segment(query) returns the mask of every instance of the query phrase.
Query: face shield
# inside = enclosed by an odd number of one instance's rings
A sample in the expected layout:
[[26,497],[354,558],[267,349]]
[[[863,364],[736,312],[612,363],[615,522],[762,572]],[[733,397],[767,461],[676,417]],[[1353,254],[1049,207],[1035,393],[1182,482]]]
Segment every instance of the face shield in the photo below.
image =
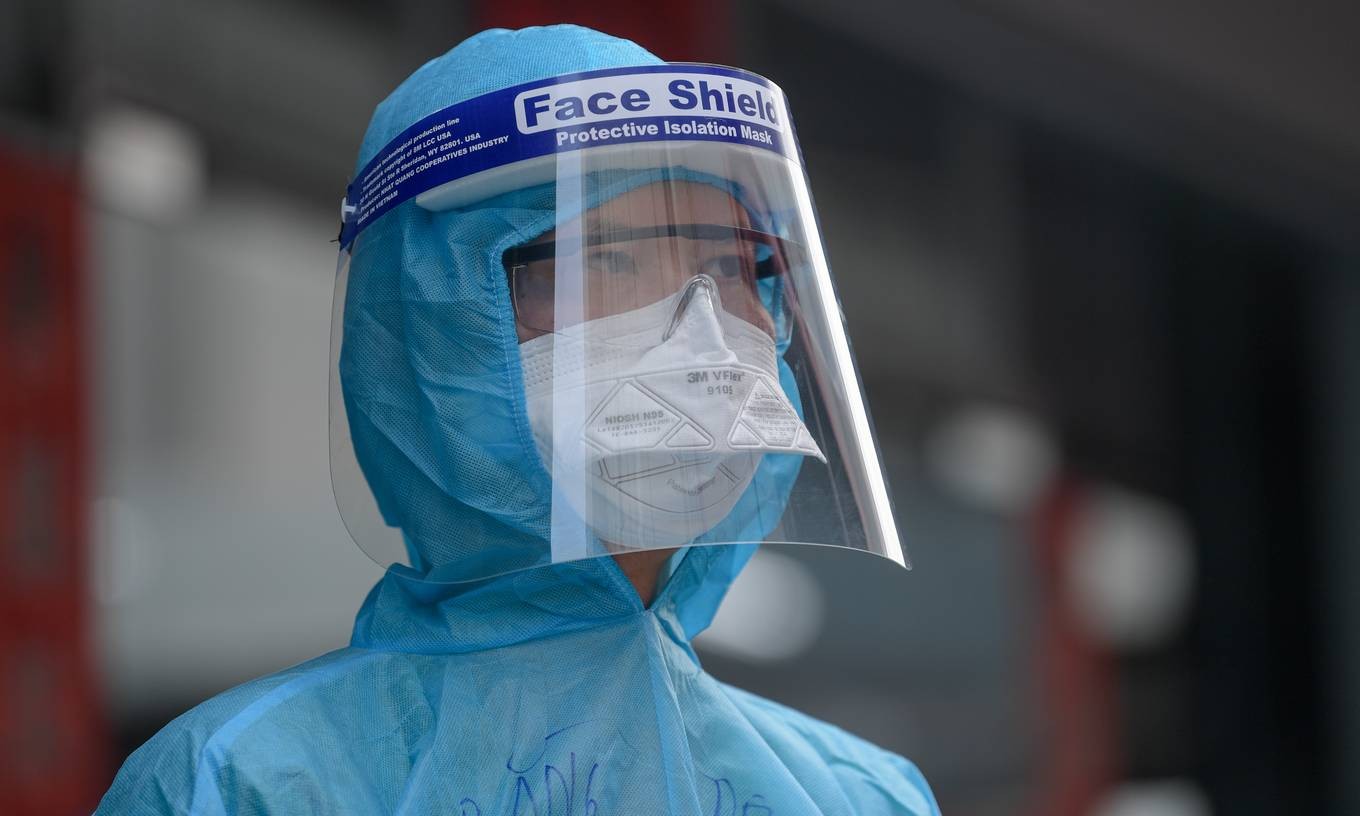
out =
[[852,358],[783,93],[765,78],[723,67],[673,64],[577,74],[495,92],[432,114],[403,133],[361,171],[346,196],[332,331],[331,443],[333,484],[340,513],[355,540],[375,561],[435,582],[469,581],[577,559],[697,545],[780,542],[836,546],[872,552],[906,567],[867,410]]

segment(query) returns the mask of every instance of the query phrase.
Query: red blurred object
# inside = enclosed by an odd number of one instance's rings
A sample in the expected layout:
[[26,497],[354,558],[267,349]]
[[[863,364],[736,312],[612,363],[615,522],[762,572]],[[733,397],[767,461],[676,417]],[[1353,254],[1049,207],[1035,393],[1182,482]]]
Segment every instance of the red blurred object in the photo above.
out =
[[1055,481],[1039,504],[1033,520],[1033,534],[1041,600],[1039,658],[1041,702],[1044,753],[1038,757],[1039,775],[1036,800],[1029,812],[1035,816],[1085,816],[1093,811],[1116,781],[1119,763],[1114,667],[1105,649],[1088,637],[1074,608],[1065,576],[1067,560],[1071,557],[1076,524],[1088,496],[1076,479],[1068,478]]
[[0,749],[0,813],[12,816],[89,813],[107,782],[108,740],[93,671],[88,622],[85,425],[83,415],[82,295],[77,187],[70,166],[47,157],[0,146],[0,595]]
[[480,0],[472,5],[470,20],[474,30],[493,27],[517,28],[558,23],[575,23],[636,42],[666,61],[693,61],[727,63],[732,43],[731,3],[726,0],[660,0],[650,3],[642,3],[631,0],[514,0],[508,1]]

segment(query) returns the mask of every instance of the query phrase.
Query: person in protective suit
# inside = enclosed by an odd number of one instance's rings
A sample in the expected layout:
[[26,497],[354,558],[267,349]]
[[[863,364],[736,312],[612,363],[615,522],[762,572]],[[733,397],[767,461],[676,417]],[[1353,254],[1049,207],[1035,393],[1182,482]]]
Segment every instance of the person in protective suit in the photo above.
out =
[[[790,524],[792,486],[805,462],[835,461],[837,451],[810,439],[789,349],[771,303],[783,296],[767,278],[744,289],[738,246],[755,257],[778,245],[751,188],[705,169],[632,167],[593,175],[588,193],[565,215],[561,182],[508,190],[442,209],[405,201],[371,222],[351,249],[343,298],[343,346],[337,357],[347,429],[358,465],[386,524],[400,530],[407,561],[391,567],[362,604],[349,647],[227,691],[177,718],[128,759],[98,809],[100,816],[152,814],[535,814],[716,816],[934,814],[940,810],[914,764],[827,724],[717,681],[703,670],[690,641],[710,624],[729,585],[778,523]],[[659,348],[684,363],[686,354],[738,371],[706,396],[739,391],[723,458],[684,453],[685,439],[714,441],[713,419],[665,430],[677,468],[650,486],[641,477],[600,484],[601,499],[582,498],[582,479],[553,479],[567,421],[545,413],[573,331],[543,298],[541,266],[569,237],[593,247],[606,216],[611,229],[609,266],[588,275],[628,275],[646,247],[693,247],[693,269],[671,258],[653,296],[636,283],[622,300],[586,303],[580,324],[612,331],[608,372],[654,370]],[[484,31],[418,70],[377,108],[361,149],[360,172],[423,116],[481,95],[560,75],[665,63],[631,42],[574,26]],[[666,515],[652,547],[605,546],[606,556],[547,560],[541,554],[567,506],[601,518],[591,542],[642,536],[630,507],[658,505],[667,486],[690,498],[717,490],[708,520],[695,527]],[[586,471],[604,474],[627,458],[667,409],[605,410],[615,436],[595,443]],[[648,399],[696,414],[651,373],[610,389],[598,400]],[[656,325],[662,339],[635,352],[623,340]],[[548,505],[565,491],[578,493],[555,512]]]

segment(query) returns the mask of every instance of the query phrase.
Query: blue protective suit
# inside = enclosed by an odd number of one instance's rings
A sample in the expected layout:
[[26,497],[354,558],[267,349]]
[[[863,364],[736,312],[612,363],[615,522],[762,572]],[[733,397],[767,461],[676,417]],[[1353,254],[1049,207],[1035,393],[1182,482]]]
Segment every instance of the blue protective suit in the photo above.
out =
[[[649,609],[611,558],[537,567],[486,580],[444,585],[415,580],[420,571],[455,576],[495,556],[539,560],[549,485],[527,429],[512,312],[497,259],[500,248],[546,230],[544,191],[526,191],[456,212],[428,213],[407,202],[367,228],[352,263],[371,272],[347,302],[342,375],[356,451],[386,519],[404,531],[415,569],[392,567],[370,594],[359,613],[350,647],[226,692],[177,718],[126,762],[100,806],[98,814],[364,814],[712,816],[934,814],[939,810],[923,777],[911,763],[835,728],[721,683],[703,672],[689,641],[710,623],[729,585],[754,551],[747,545],[687,549]],[[585,29],[563,27],[484,32],[420,69],[379,107],[365,140],[360,166],[406,126],[430,111],[511,84],[568,72],[659,61],[639,46]],[[769,494],[749,508],[770,508],[796,473],[796,458],[770,456],[750,488]],[[776,520],[738,507],[733,521],[758,537]]]

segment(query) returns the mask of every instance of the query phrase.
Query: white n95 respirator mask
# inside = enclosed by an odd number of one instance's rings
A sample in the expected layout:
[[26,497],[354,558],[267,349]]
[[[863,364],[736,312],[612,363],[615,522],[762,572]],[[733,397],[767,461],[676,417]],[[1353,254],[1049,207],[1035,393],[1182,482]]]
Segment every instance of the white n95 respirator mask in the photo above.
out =
[[708,275],[696,275],[677,293],[645,307],[585,322],[525,341],[520,347],[529,422],[539,454],[557,484],[569,480],[554,494],[564,497],[600,540],[619,551],[684,545],[713,528],[727,516],[750,483],[764,453],[798,454],[827,461],[779,385],[775,343],[767,332],[723,310],[717,285]]

